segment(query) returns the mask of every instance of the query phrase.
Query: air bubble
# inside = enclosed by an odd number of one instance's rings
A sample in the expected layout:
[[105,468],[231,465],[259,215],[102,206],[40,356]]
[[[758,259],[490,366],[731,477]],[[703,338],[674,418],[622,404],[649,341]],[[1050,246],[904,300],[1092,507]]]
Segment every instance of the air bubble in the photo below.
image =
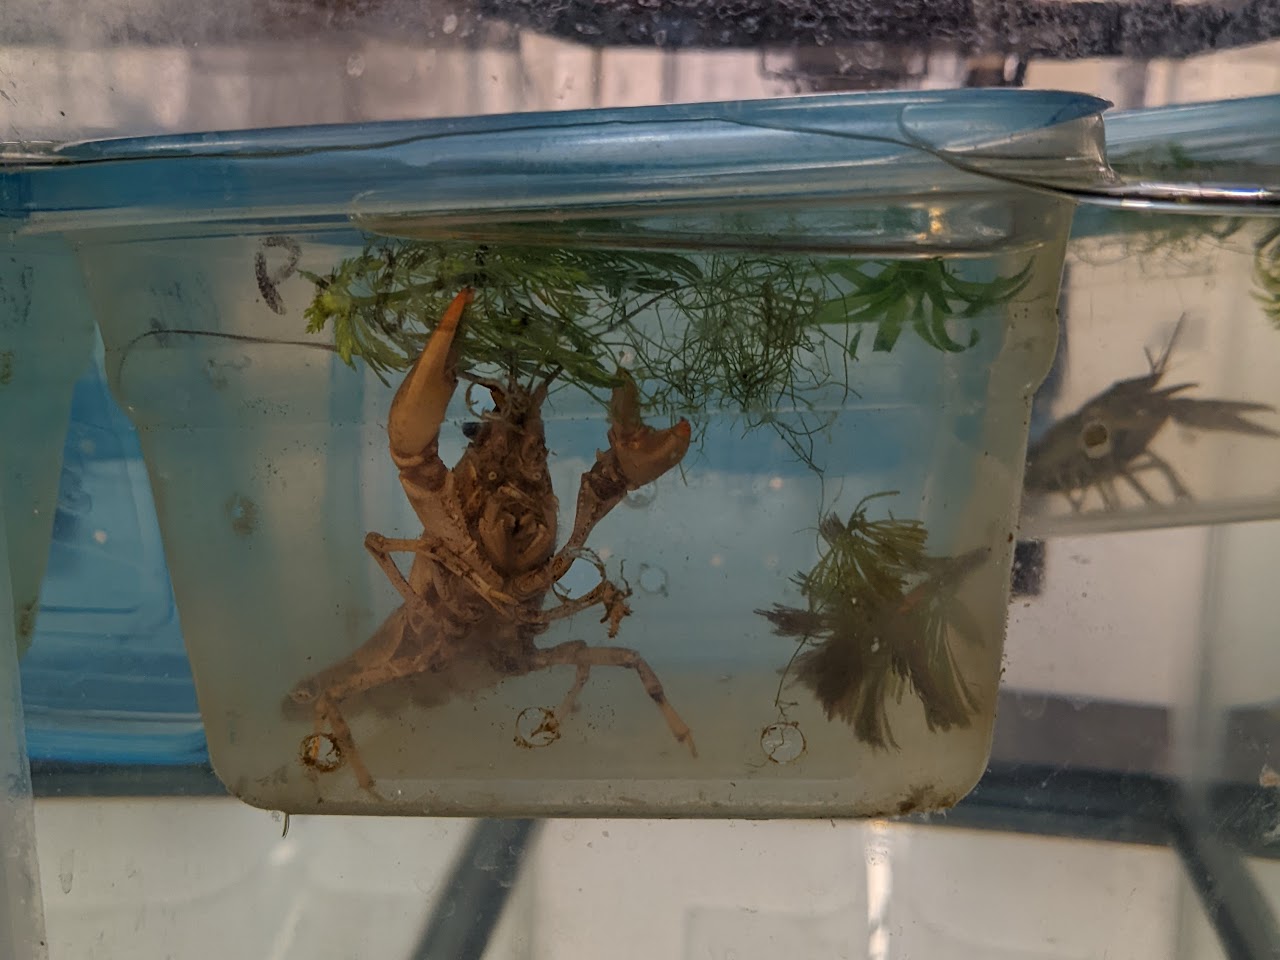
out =
[[882,70],[885,63],[884,51],[879,44],[862,44],[855,47],[854,54],[857,63],[865,70]]
[[453,34],[456,31],[459,24],[459,18],[454,14],[450,13],[444,17],[441,30],[447,35]]
[[790,763],[800,757],[806,750],[806,741],[798,723],[791,721],[781,721],[770,725],[762,731],[760,739],[761,748],[770,761],[780,764]]
[[668,576],[664,568],[642,563],[639,569],[638,583],[643,592],[664,596],[668,596]]
[[258,507],[254,501],[246,497],[237,494],[229,498],[225,506],[233,531],[238,535],[245,536],[252,534],[257,528],[259,520]]
[[303,764],[322,773],[335,771],[343,765],[344,758],[335,738],[328,733],[313,733],[303,738],[300,745],[299,754]]
[[593,589],[598,585],[601,579],[601,572],[589,556],[578,555],[574,560],[565,574],[558,582],[557,589],[560,594],[567,598],[579,597]]
[[1091,459],[1097,459],[1110,455],[1112,448],[1111,432],[1106,423],[1098,420],[1092,420],[1085,425],[1081,433],[1080,441],[1085,454]]
[[656,498],[656,484],[648,483],[627,494],[623,502],[627,506],[634,509],[643,509],[649,507]]
[[1036,720],[1045,717],[1047,706],[1047,696],[1025,695],[1018,698],[1018,710],[1021,716],[1028,719]]
[[559,721],[552,710],[542,707],[527,707],[517,716],[515,741],[520,745],[529,748],[536,748],[550,745],[560,738]]

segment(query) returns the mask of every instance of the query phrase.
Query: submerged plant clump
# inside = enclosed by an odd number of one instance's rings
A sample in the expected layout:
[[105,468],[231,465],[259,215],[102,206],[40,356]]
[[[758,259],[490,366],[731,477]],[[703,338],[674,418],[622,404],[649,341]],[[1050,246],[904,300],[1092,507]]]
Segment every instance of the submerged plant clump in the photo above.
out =
[[[711,254],[696,258],[672,253],[421,241],[375,237],[360,255],[344,261],[326,276],[307,274],[318,290],[306,313],[310,332],[332,328],[336,350],[347,364],[360,357],[381,377],[406,369],[422,349],[435,321],[461,286],[474,289],[474,297],[456,347],[460,375],[474,380],[495,374],[528,382],[543,379],[582,390],[606,407],[624,368],[637,380],[644,409],[670,415],[722,412],[739,418],[745,430],[768,426],[779,432],[800,459],[811,464],[811,436],[824,425],[817,408],[825,391],[850,391],[848,363],[857,358],[863,329],[874,329],[872,352],[892,351],[906,328],[937,349],[958,352],[977,344],[982,333],[972,322],[983,312],[1015,297],[1028,283],[1030,264],[1013,275],[983,282],[964,280],[943,260],[855,262],[765,255]],[[952,333],[957,322],[969,325],[961,340]]]
[[1254,272],[1256,288],[1254,296],[1260,303],[1264,313],[1273,325],[1280,329],[1280,224],[1265,233],[1258,241],[1255,248]]
[[[980,334],[972,328],[966,344],[953,339],[947,328],[948,322],[961,318],[971,318],[996,305],[1007,302],[1023,290],[1030,278],[1031,263],[1013,275],[984,282],[965,281],[956,275],[941,259],[905,261],[870,270],[851,262],[834,263],[830,268],[835,275],[845,280],[858,292],[828,303],[817,322],[850,324],[873,323],[877,329],[872,350],[886,353],[894,348],[904,327],[909,326],[929,345],[948,352],[959,352],[976,345]],[[853,342],[856,349],[859,332]]]
[[[1145,259],[1158,256],[1163,259],[1192,257],[1204,242],[1225,244],[1247,226],[1247,219],[1239,217],[1212,217],[1182,213],[1154,213],[1142,210],[1118,209],[1106,211],[1106,223],[1110,236],[1096,238],[1104,250],[1111,249],[1116,257]],[[1088,262],[1102,262],[1105,258],[1096,255],[1083,258]]]
[[868,519],[867,502],[886,493],[863,498],[846,522],[830,513],[819,524],[822,555],[812,569],[793,578],[808,606],[801,608],[780,605],[755,611],[770,621],[777,634],[800,641],[780,683],[777,706],[785,712],[781,691],[789,672],[819,700],[828,718],[850,724],[859,740],[877,748],[897,747],[886,711],[891,697],[899,702],[908,688],[920,699],[929,731],[967,727],[977,706],[975,696],[958,669],[951,642],[956,635],[975,645],[982,641],[977,625],[955,595],[962,582],[990,553],[986,547],[950,559],[926,554],[927,530],[918,520]]

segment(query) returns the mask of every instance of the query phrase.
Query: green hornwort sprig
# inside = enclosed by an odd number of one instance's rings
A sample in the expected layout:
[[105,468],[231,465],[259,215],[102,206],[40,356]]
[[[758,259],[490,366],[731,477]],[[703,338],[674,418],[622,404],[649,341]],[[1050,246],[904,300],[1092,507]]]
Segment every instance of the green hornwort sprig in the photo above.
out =
[[926,555],[927,530],[919,520],[869,519],[867,504],[884,493],[862,499],[845,522],[831,513],[819,525],[821,556],[812,569],[793,578],[806,602],[806,607],[775,606],[755,611],[771,622],[777,634],[797,640],[796,650],[783,671],[775,701],[782,716],[787,710],[781,693],[789,675],[813,693],[829,719],[848,722],[858,739],[876,748],[897,747],[886,713],[889,701],[912,691],[922,704],[928,729],[942,731],[968,726],[978,703],[956,664],[951,639],[956,634],[973,644],[981,643],[980,631],[955,595],[962,581],[990,552],[983,548],[953,559]]
[[[675,415],[721,411],[740,417],[747,430],[770,425],[810,464],[817,396],[828,387],[849,391],[848,363],[857,357],[864,328],[874,328],[873,352],[892,351],[907,327],[933,348],[954,352],[973,346],[981,336],[975,322],[984,311],[1017,297],[1029,281],[1030,263],[1014,275],[983,282],[963,280],[942,260],[855,262],[760,255],[712,254],[695,259],[674,253],[405,240],[374,236],[360,254],[340,262],[328,275],[305,274],[317,288],[305,315],[311,332],[332,328],[336,351],[348,365],[361,357],[380,378],[407,369],[422,348],[434,322],[461,286],[475,290],[457,352],[461,374],[475,378],[554,379],[558,386],[574,386],[605,402],[624,364],[640,383],[646,408]],[[956,321],[971,322],[967,339],[955,340],[947,327]]]
[[[1117,210],[1110,213],[1110,220],[1124,236],[1123,249],[1125,257],[1141,257],[1158,254],[1164,257],[1191,254],[1202,242],[1222,243],[1234,237],[1247,227],[1251,221],[1241,217],[1211,217],[1183,214],[1155,214],[1138,211]],[[1280,329],[1280,225],[1266,230],[1252,243],[1253,259],[1254,299],[1261,304],[1264,314],[1273,325]]]
[[1255,290],[1254,295],[1261,305],[1264,313],[1273,325],[1280,329],[1280,225],[1276,225],[1266,232],[1256,243],[1254,265]]
[[820,612],[851,597],[874,603],[901,596],[907,581],[925,565],[926,528],[921,521],[889,518],[874,520],[868,518],[867,505],[875,499],[896,495],[897,491],[869,495],[859,502],[846,522],[830,513],[820,521],[818,532],[824,548],[824,554],[809,572],[793,578],[813,609]]
[[[853,292],[827,302],[816,318],[818,323],[876,324],[873,351],[888,352],[894,348],[904,327],[910,325],[924,342],[940,350],[960,352],[975,345],[980,337],[977,328],[971,329],[967,344],[953,340],[947,329],[948,322],[958,318],[970,319],[1017,296],[1030,280],[1031,262],[1013,276],[983,282],[963,281],[942,260],[900,261],[880,265],[880,269],[872,271],[849,261],[832,263],[829,270],[848,282]],[[858,333],[852,344],[856,351]]]
[[1155,213],[1139,210],[1118,209],[1107,212],[1107,224],[1111,231],[1110,236],[1094,238],[1110,256],[1085,256],[1085,262],[1101,262],[1117,257],[1142,259],[1158,256],[1166,260],[1173,257],[1190,257],[1203,242],[1224,243],[1237,235],[1247,224],[1247,219],[1238,217],[1208,217],[1183,213]]

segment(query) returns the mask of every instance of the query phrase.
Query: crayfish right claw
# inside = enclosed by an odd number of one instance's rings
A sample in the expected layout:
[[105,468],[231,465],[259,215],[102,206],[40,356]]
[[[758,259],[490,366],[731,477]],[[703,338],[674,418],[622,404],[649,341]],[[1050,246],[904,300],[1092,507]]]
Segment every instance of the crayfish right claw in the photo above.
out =
[[645,424],[640,416],[639,392],[633,379],[624,370],[618,370],[623,382],[613,390],[610,412],[611,425],[608,435],[610,446],[629,489],[633,490],[653,481],[678,464],[686,453],[691,441],[691,426],[683,417],[673,426],[659,430]]

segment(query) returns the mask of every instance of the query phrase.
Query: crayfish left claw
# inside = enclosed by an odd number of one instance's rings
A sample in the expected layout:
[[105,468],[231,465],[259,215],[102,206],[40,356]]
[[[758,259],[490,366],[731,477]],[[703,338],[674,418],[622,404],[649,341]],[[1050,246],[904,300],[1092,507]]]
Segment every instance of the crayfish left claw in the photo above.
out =
[[691,426],[683,417],[672,428],[656,429],[645,424],[640,416],[639,392],[633,379],[624,370],[618,370],[623,382],[613,390],[610,414],[611,426],[608,435],[611,451],[617,459],[618,467],[631,491],[655,480],[680,462],[686,453],[691,441]]
[[439,431],[457,384],[455,348],[455,340],[463,314],[473,297],[472,289],[464,288],[454,297],[429,338],[421,354],[403,381],[393,399],[388,418],[388,434],[393,458],[398,465],[420,461],[437,441]]

